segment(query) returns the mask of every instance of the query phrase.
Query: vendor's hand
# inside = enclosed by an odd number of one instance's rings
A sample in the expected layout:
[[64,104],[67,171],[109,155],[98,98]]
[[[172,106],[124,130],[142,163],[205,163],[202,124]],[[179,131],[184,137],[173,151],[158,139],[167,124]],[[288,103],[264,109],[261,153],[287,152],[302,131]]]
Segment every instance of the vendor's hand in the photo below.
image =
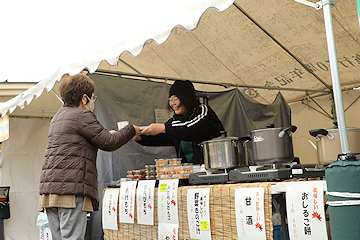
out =
[[114,130],[110,130],[109,132],[112,134],[116,133],[118,131]]
[[147,127],[141,131],[141,134],[146,135],[156,135],[161,133],[165,133],[165,124],[164,124],[155,123],[151,124]]
[[141,132],[140,128],[138,126],[134,125],[133,126],[135,130],[135,136],[134,134],[133,138],[130,139],[129,142],[134,141],[141,141],[141,135],[140,137]]

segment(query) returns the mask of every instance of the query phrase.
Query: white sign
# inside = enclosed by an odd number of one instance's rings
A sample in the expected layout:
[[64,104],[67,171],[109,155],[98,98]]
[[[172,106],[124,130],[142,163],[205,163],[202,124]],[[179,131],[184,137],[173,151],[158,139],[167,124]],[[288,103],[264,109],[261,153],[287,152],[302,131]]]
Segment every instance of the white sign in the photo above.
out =
[[125,181],[121,183],[120,195],[119,212],[119,222],[124,223],[134,223],[135,193],[137,181]]
[[292,240],[303,239],[327,239],[326,222],[324,207],[323,193],[323,184],[311,181],[306,182],[299,182],[289,183],[286,188],[286,203],[288,223],[290,239]]
[[119,193],[119,189],[107,189],[103,197],[102,216],[102,220],[103,228],[105,229],[118,230],[117,212],[118,206]]
[[211,239],[210,218],[209,206],[210,198],[210,188],[198,188],[196,189],[188,189],[187,194],[187,207],[188,219],[190,234],[190,239],[201,239],[206,240]]
[[154,192],[155,184],[156,180],[142,180],[138,182],[137,193],[137,223],[139,224],[150,225],[154,225]]
[[158,230],[158,239],[161,240],[178,240],[178,231],[179,225],[177,224],[173,224],[159,223]]
[[238,239],[256,239],[260,240],[262,239],[266,240],[265,220],[264,213],[264,188],[235,188],[235,206],[236,220]]
[[130,123],[127,121],[119,121],[121,122],[117,122],[118,130],[122,129],[123,128]]
[[9,137],[9,114],[8,114],[4,115],[4,116],[0,118],[0,142],[7,140]]
[[168,122],[166,121],[174,115],[174,112],[172,111],[170,111],[166,109],[155,109],[155,119],[156,123],[163,123]]
[[171,179],[167,180],[160,180],[159,182],[158,193],[158,215],[159,223],[179,224],[178,215],[178,208],[177,195],[178,185],[179,179]]

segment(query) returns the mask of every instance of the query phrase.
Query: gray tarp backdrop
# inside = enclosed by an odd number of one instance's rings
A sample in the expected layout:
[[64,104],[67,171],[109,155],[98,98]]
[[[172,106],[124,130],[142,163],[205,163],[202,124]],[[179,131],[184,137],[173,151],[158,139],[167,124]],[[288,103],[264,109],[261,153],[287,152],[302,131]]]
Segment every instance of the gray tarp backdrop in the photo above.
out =
[[[139,126],[145,126],[155,122],[155,116],[154,109],[167,109],[168,94],[171,84],[160,82],[156,82],[141,80],[137,80],[97,74],[91,74],[90,78],[96,82],[95,93],[98,98],[95,107],[95,113],[100,123],[107,129],[117,129],[117,121],[128,121],[132,124]],[[267,124],[272,123],[277,127],[286,127],[291,125],[290,109],[280,92],[277,96],[273,103],[268,105],[261,104],[250,98],[238,89],[221,92],[197,92],[199,96],[209,96],[208,103],[217,114],[229,136],[236,136],[238,137],[247,136],[251,130],[265,128]],[[126,177],[128,170],[139,169],[148,164],[154,164],[154,158],[169,158],[175,156],[174,148],[170,147],[144,147],[134,142],[130,142],[114,152],[106,152],[99,150],[97,160],[100,202],[101,200],[103,191],[112,181],[116,181],[123,177]],[[91,226],[91,235],[97,239],[102,230],[101,225],[101,211],[92,214],[90,222]],[[249,150],[249,162],[252,162],[251,152]]]

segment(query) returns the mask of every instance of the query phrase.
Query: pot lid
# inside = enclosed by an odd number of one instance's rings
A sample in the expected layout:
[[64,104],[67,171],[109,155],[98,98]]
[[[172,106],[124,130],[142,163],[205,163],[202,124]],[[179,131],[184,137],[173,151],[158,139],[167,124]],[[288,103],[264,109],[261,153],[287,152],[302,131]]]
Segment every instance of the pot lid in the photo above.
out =
[[226,136],[228,137],[219,137],[209,140],[201,142],[201,144],[213,142],[217,142],[232,141],[237,141],[241,139],[238,137]]
[[257,132],[272,131],[278,131],[278,132],[282,130],[284,128],[267,128],[263,129],[259,129],[250,131],[253,133],[254,131],[254,133]]

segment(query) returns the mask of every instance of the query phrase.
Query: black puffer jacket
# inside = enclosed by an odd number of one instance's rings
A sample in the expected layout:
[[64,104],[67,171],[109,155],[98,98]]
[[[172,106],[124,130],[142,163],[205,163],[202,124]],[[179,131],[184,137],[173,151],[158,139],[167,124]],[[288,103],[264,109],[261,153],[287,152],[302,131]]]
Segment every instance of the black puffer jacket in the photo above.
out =
[[98,189],[96,162],[97,150],[100,149],[107,151],[112,151],[119,148],[130,140],[135,135],[135,130],[132,125],[127,125],[122,129],[112,134],[101,125],[97,120],[94,114],[86,109],[70,107],[62,107],[55,115],[50,124],[47,147],[40,177],[40,194],[77,195],[86,195],[92,197],[94,210],[98,209]]
[[149,136],[141,135],[142,139],[139,143],[145,146],[175,146],[178,157],[182,157],[184,163],[185,159],[180,147],[180,141],[188,141],[192,142],[193,157],[194,163],[204,163],[203,155],[203,151],[202,147],[198,146],[198,143],[215,138],[220,136],[220,132],[224,131],[224,127],[214,111],[210,107],[203,104],[200,105],[188,111],[183,115],[175,115],[168,120],[165,124],[165,134],[159,134],[155,136]]

